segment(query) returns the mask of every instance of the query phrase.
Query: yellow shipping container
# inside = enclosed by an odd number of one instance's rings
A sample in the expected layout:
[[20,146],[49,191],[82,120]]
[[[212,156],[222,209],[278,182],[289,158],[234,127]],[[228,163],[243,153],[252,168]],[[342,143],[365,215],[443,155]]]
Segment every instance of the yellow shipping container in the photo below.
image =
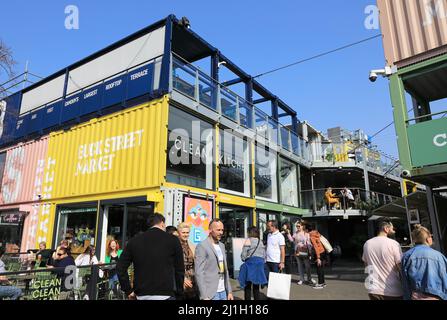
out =
[[87,123],[74,127],[67,131],[62,131],[51,134],[48,149],[48,156],[49,162],[54,162],[54,167],[50,199],[56,199],[117,192],[155,187],[160,186],[165,177],[166,167],[166,159],[168,112],[168,96],[98,119],[94,119]]

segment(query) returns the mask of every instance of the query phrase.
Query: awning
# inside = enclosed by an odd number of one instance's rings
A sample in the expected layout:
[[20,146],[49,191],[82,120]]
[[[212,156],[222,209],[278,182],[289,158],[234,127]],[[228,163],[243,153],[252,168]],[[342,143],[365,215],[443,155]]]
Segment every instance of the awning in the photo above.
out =
[[[407,218],[407,209],[404,198],[399,198],[391,203],[382,206],[377,209],[373,210],[373,215],[376,216],[386,217]],[[408,208],[417,208],[422,211],[426,211],[427,206],[427,202],[426,193],[422,191],[418,191],[405,197],[406,199]]]
[[372,211],[374,216],[387,217],[391,217],[406,218],[407,215],[406,210],[405,201],[403,198],[399,198],[388,204],[382,206]]

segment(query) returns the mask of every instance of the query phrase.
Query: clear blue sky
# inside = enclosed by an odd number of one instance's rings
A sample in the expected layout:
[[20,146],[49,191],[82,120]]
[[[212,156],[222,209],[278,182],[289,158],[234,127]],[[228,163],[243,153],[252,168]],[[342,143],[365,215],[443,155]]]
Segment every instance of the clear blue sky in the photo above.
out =
[[[380,30],[368,30],[363,26],[366,16],[364,12],[366,5],[375,4],[375,0],[315,1],[292,0],[260,1],[249,0],[203,1],[160,0],[140,1],[133,0],[119,1],[54,0],[50,1],[9,1],[2,4],[2,17],[0,21],[0,38],[10,46],[18,63],[17,72],[23,72],[26,60],[30,60],[30,70],[38,75],[46,76],[172,13],[179,17],[188,16],[192,29],[221,51],[247,72],[253,75],[353,42],[378,34]],[[393,120],[387,79],[379,79],[373,84],[368,81],[368,73],[370,69],[383,67],[385,63],[381,38],[371,41],[343,51],[268,75],[258,80],[297,111],[300,120],[307,120],[322,132],[331,127],[340,126],[352,130],[361,128],[371,135]],[[393,125],[373,141],[386,153],[398,156]],[[78,6],[80,13],[80,30],[66,30],[64,26],[65,17],[64,8],[71,4]]]

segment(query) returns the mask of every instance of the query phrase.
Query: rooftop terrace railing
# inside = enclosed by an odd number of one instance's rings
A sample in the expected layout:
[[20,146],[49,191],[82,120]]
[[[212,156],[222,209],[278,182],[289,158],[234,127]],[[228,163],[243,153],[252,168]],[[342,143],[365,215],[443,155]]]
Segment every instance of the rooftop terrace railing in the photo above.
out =
[[425,121],[429,121],[437,119],[447,118],[447,110],[443,110],[445,111],[442,111],[425,115],[423,115],[413,118],[406,120],[407,125],[411,125],[416,124],[419,122]]
[[300,137],[286,126],[280,123],[258,108],[231,90],[216,81],[195,66],[185,61],[173,52],[172,73],[172,89],[186,96],[236,123],[245,128],[255,131],[258,137],[263,138],[287,151],[291,152],[305,161],[310,163],[310,152],[306,142]]
[[366,166],[377,173],[385,175],[392,175],[396,177],[400,177],[402,169],[397,160],[386,155],[379,151],[363,145],[354,145],[351,143],[321,143],[321,149],[319,154],[312,154],[312,161],[319,163],[330,163],[334,164],[341,163],[350,163],[358,165],[363,165],[366,161]]

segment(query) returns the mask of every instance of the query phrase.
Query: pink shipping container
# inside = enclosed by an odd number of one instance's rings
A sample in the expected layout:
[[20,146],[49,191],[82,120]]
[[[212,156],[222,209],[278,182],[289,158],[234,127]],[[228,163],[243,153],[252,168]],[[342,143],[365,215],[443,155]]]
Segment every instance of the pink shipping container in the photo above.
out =
[[44,137],[38,140],[19,144],[6,150],[6,157],[1,190],[0,195],[0,212],[11,211],[19,211],[26,215],[23,227],[23,233],[21,251],[35,247],[35,240],[39,209],[39,195],[43,193],[42,185],[47,154],[49,137]]
[[403,67],[426,60],[439,55],[447,53],[447,0],[377,0],[378,7],[380,12],[380,20],[383,37],[383,43],[387,65],[392,66]]

